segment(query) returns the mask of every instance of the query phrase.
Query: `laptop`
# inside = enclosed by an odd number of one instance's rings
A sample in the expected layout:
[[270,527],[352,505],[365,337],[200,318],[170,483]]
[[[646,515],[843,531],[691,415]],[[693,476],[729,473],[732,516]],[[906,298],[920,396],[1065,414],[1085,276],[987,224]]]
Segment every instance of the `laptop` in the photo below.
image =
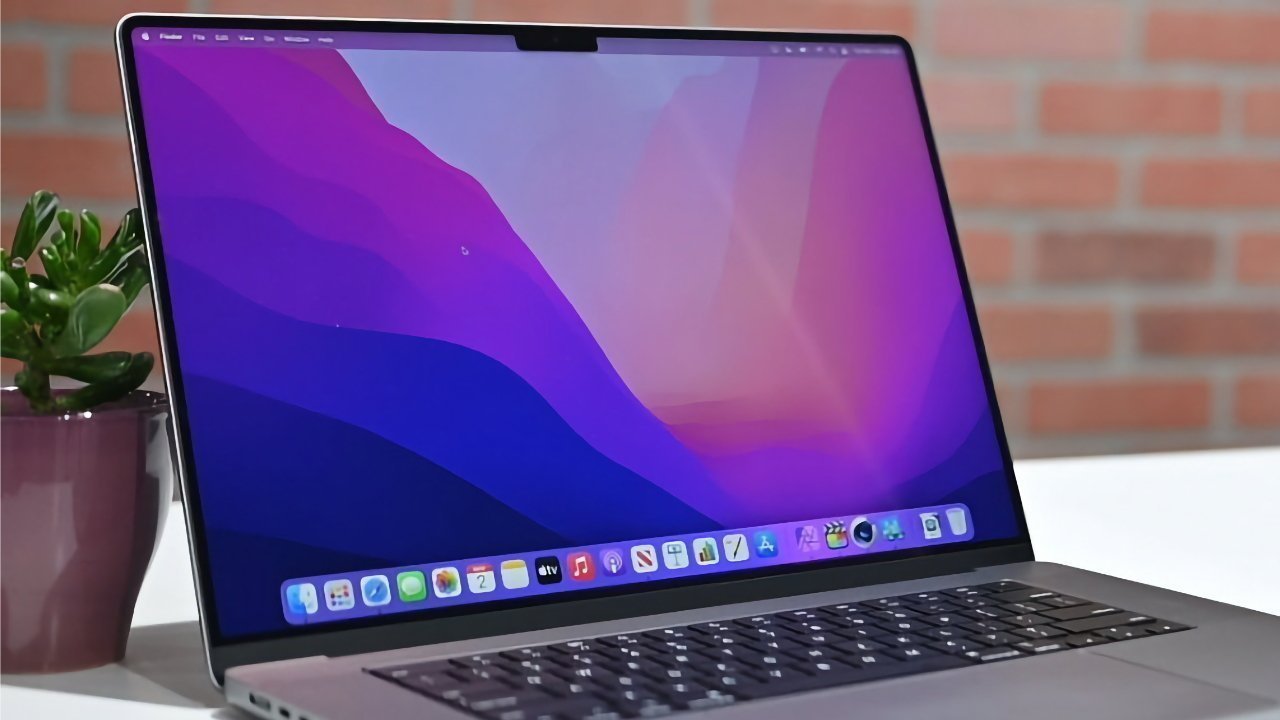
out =
[[132,14],[119,24],[118,38],[208,664],[229,702],[255,717],[293,720],[627,718],[704,713],[717,718],[892,716],[910,718],[1278,718],[1280,710],[1280,621],[1270,616],[1035,559],[910,46],[899,36],[859,34]]

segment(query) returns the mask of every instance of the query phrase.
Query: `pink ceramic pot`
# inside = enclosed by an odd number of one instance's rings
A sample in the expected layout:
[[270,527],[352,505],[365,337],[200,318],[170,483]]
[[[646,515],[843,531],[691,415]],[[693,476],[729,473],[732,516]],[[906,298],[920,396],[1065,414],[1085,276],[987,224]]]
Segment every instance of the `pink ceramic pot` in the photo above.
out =
[[0,671],[7,673],[58,672],[92,667],[122,660],[138,592],[173,495],[166,425],[169,412],[163,395],[142,391],[90,412],[35,416],[15,388],[0,390],[0,622]]

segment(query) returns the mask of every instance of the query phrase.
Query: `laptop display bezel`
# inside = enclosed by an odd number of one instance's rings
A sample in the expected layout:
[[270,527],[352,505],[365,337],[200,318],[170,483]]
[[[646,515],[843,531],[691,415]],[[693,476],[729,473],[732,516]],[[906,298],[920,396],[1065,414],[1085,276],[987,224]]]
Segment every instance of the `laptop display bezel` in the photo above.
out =
[[[724,604],[727,597],[742,602],[965,572],[978,567],[1033,560],[1033,552],[983,340],[913,54],[906,40],[895,35],[798,31],[512,24],[461,22],[148,14],[132,14],[122,19],[117,28],[117,44],[139,194],[153,278],[152,298],[158,322],[166,386],[170,400],[175,462],[185,508],[202,634],[211,675],[219,685],[227,667],[316,655],[346,655],[683,610]],[[1012,538],[793,565],[647,585],[644,590],[628,585],[603,592],[585,591],[535,598],[535,602],[506,601],[496,606],[481,604],[337,625],[296,628],[265,636],[226,636],[219,628],[191,442],[186,436],[187,415],[166,274],[132,42],[133,30],[140,27],[511,35],[541,48],[553,34],[574,48],[593,46],[597,37],[884,44],[900,46],[908,64],[924,132],[997,435],[1019,533]]]

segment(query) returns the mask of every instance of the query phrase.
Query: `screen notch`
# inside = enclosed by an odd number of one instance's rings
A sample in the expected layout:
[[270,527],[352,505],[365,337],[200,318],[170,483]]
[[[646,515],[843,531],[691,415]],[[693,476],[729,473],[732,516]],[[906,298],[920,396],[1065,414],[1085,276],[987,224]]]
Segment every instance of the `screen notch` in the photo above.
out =
[[524,51],[585,52],[598,52],[597,35],[592,28],[556,26],[534,26],[519,29],[515,34],[517,49]]

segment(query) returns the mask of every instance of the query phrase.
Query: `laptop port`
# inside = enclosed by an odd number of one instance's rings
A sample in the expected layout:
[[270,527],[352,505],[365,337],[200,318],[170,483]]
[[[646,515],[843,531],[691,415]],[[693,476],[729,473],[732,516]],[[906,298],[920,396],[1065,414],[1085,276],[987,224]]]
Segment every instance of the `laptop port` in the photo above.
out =
[[249,702],[256,707],[266,711],[271,711],[271,703],[264,698],[261,698],[250,692],[249,697]]

